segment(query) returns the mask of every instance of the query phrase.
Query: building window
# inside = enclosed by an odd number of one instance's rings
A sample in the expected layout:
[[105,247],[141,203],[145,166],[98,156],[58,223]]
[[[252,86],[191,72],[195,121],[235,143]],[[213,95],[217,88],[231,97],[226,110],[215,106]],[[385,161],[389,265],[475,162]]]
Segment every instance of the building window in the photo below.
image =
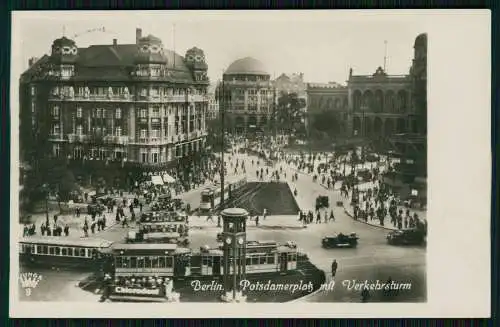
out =
[[122,113],[120,108],[117,108],[115,114],[115,118],[117,119],[121,119]]
[[159,161],[159,153],[157,152],[153,152],[152,155],[152,162],[154,163],[158,163]]
[[78,136],[83,135],[83,126],[81,125],[77,125],[76,131]]
[[146,129],[142,129],[140,132],[140,137],[143,138],[147,138],[147,131]]
[[140,159],[142,163],[147,163],[148,161],[148,157],[147,150],[145,149],[141,149],[140,154]]
[[147,96],[147,92],[148,92],[147,88],[141,88],[140,91],[140,95],[144,97]]
[[53,147],[53,153],[54,157],[59,157],[61,154],[61,149],[60,144],[54,144]]
[[101,160],[105,160],[107,159],[108,151],[105,149],[99,149],[99,157]]
[[159,118],[160,116],[160,108],[158,107],[153,107],[152,112],[152,118]]
[[82,107],[77,107],[76,116],[78,118],[82,118],[83,114],[82,109]]
[[77,158],[82,158],[83,156],[83,151],[81,147],[75,147],[73,153],[74,157]]
[[102,109],[98,109],[100,108],[96,109],[96,116],[97,118],[101,118],[102,116]]
[[36,109],[36,102],[33,101],[31,104],[31,112],[34,113],[35,113]]
[[159,88],[157,87],[152,87],[151,90],[151,96],[157,97],[159,94]]
[[54,106],[52,110],[52,114],[54,117],[58,117],[59,115],[59,108],[58,106]]
[[36,87],[35,86],[31,86],[31,96],[35,96],[36,94]]
[[145,109],[141,109],[139,112],[140,119],[141,118],[147,118],[147,110]]
[[122,128],[120,127],[116,127],[115,130],[115,136],[119,137],[122,136]]
[[156,129],[152,129],[151,132],[151,136],[153,140],[157,140],[159,139],[161,134],[160,135],[160,130]]
[[60,125],[58,124],[54,124],[52,128],[52,133],[53,135],[57,135],[60,134]]

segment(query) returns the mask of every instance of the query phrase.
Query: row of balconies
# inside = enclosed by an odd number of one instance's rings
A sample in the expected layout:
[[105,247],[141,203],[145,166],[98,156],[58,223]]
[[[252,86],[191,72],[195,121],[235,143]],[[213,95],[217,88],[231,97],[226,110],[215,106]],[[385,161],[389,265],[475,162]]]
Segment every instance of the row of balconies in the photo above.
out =
[[130,101],[139,102],[204,102],[209,100],[208,96],[204,95],[166,95],[159,95],[155,96],[151,95],[138,95],[136,96],[128,94],[112,95],[83,95],[79,94],[71,95],[62,95],[64,94],[54,95],[53,94],[49,96],[49,100],[56,101],[84,101],[115,102],[126,102]]
[[115,136],[111,135],[101,136],[87,135],[69,134],[65,137],[61,137],[61,134],[52,134],[48,137],[54,141],[67,141],[70,143],[86,143],[99,140],[102,140],[103,143],[124,145],[131,144],[147,144],[174,143],[186,141],[208,135],[206,131],[197,130],[191,132],[165,137],[160,137],[156,138],[152,137],[139,137],[137,141],[127,136]]
[[271,82],[269,81],[250,81],[232,80],[228,80],[223,82],[226,84],[227,82],[227,85],[233,86],[237,85],[238,86],[250,86],[267,87],[271,87]]

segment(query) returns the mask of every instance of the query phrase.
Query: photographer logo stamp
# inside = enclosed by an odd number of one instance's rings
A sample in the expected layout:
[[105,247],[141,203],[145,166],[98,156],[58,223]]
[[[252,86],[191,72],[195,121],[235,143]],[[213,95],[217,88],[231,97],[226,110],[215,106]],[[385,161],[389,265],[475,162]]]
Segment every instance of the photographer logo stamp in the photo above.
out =
[[39,282],[43,279],[41,275],[37,273],[33,273],[29,272],[31,273],[21,273],[19,277],[20,284],[21,286],[25,291],[25,293],[27,297],[31,296],[32,290],[38,286]]

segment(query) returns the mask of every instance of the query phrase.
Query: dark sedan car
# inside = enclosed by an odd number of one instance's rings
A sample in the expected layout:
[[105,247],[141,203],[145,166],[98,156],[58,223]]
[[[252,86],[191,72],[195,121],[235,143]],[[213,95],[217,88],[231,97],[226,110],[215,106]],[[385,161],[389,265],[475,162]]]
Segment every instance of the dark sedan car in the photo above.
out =
[[423,245],[425,242],[425,235],[423,231],[419,229],[406,229],[404,230],[399,230],[390,232],[387,237],[388,244],[395,245]]
[[322,239],[322,247],[325,248],[353,248],[357,246],[359,237],[354,233],[347,235],[340,233],[339,234],[331,236],[327,236]]

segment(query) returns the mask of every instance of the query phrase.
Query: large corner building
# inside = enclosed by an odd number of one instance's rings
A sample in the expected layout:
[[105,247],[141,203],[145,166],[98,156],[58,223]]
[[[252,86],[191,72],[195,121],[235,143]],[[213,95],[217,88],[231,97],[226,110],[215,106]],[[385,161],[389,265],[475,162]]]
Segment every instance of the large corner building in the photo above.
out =
[[153,170],[168,167],[170,163],[178,161],[204,150],[206,137],[205,118],[208,105],[206,94],[209,83],[204,52],[196,47],[189,49],[183,57],[164,47],[160,39],[151,35],[143,37],[141,29],[136,29],[136,44],[119,44],[116,39],[109,44],[93,45],[81,49],[74,40],[64,37],[54,40],[50,54],[44,56],[35,62],[30,62],[30,66],[20,78],[21,157],[29,161],[40,147],[44,147],[45,154],[55,159],[62,158],[73,161],[115,163]]
[[224,87],[226,100],[224,105],[225,113],[226,126],[237,133],[243,133],[262,130],[269,126],[271,121],[273,106],[273,100],[275,96],[270,75],[262,63],[258,60],[251,57],[247,57],[234,61],[225,71],[223,75]]

